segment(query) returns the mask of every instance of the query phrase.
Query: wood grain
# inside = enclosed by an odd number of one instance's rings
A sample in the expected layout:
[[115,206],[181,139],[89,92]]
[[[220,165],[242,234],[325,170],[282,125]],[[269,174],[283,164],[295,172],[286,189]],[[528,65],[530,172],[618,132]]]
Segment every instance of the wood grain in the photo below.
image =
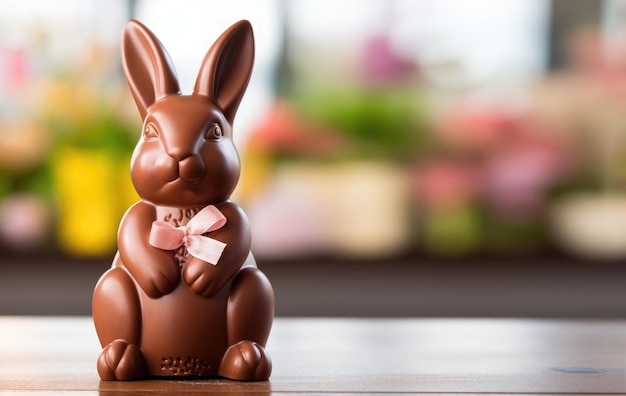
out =
[[222,380],[150,380],[127,382],[101,382],[94,368],[100,349],[90,317],[0,317],[0,393],[25,392],[30,393],[69,392],[109,394],[126,392],[167,393],[395,393],[430,393],[453,394],[509,393],[530,394],[561,393],[626,393],[626,321],[591,320],[455,319],[291,319],[277,318],[267,349],[275,362],[271,381],[245,383]]

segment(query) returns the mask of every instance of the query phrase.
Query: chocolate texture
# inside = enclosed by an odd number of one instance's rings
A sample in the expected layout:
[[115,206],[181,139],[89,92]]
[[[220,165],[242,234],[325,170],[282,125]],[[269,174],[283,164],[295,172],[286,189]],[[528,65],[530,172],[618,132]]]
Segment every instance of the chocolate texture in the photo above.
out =
[[103,349],[97,363],[97,370],[102,380],[131,380],[146,377],[223,377],[236,380],[267,380],[271,372],[271,361],[264,348],[270,333],[274,314],[274,293],[268,280],[258,268],[250,249],[251,237],[249,224],[244,211],[229,199],[239,179],[240,162],[233,140],[233,121],[249,81],[254,59],[254,37],[249,21],[239,21],[224,32],[209,49],[202,62],[192,95],[182,95],[172,61],[159,39],[141,22],[130,20],[124,29],[122,45],[123,68],[131,91],[143,121],[143,128],[131,160],[131,178],[141,200],[128,209],[121,222],[118,235],[118,250],[111,267],[99,280],[93,294],[93,320]]

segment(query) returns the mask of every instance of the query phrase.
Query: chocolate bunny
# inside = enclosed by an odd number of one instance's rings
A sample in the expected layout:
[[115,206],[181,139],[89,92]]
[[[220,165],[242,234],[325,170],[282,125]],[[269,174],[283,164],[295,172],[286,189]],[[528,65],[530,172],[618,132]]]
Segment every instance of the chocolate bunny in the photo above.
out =
[[117,252],[112,266],[99,280],[93,295],[93,319],[103,350],[97,362],[98,373],[103,380],[127,380],[150,376],[217,376],[240,380],[266,380],[271,373],[271,361],[264,349],[272,324],[274,312],[274,295],[269,281],[258,268],[250,251],[251,239],[248,221],[243,211],[229,199],[239,179],[240,163],[232,138],[232,123],[250,77],[254,58],[254,38],[249,21],[240,21],[224,32],[207,52],[197,78],[193,94],[182,96],[171,60],[164,47],[152,32],[138,21],[130,20],[125,27],[122,46],[123,64],[127,80],[143,121],[143,132],[131,159],[131,178],[141,200],[128,210],[120,223]]

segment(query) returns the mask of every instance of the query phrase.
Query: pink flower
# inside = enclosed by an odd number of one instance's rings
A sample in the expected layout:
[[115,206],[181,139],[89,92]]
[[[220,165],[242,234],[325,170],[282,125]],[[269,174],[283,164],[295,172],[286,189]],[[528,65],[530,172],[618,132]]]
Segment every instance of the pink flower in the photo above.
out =
[[568,174],[571,166],[566,153],[561,149],[546,142],[528,140],[511,145],[507,148],[494,154],[485,164],[484,173],[485,202],[498,214],[505,217],[515,219],[526,219],[536,217],[541,211],[544,205],[546,190]]
[[343,145],[343,141],[339,135],[316,123],[303,117],[288,103],[281,101],[277,101],[265,117],[251,132],[248,139],[248,145],[254,149],[276,153],[284,153],[292,155],[313,155],[333,152]]
[[413,62],[395,52],[387,36],[376,36],[367,41],[364,53],[363,66],[363,74],[365,79],[369,82],[386,84],[391,83],[399,83],[410,79],[416,72],[418,68]]
[[462,107],[445,114],[438,122],[435,131],[443,143],[450,146],[473,150],[491,150],[504,142],[509,141],[517,132],[519,118],[512,109],[493,107],[477,108],[469,107]]
[[413,181],[413,193],[425,207],[434,209],[447,207],[465,203],[475,199],[480,192],[481,188],[481,183],[478,169],[473,165],[451,160],[433,160],[421,164],[417,167]]

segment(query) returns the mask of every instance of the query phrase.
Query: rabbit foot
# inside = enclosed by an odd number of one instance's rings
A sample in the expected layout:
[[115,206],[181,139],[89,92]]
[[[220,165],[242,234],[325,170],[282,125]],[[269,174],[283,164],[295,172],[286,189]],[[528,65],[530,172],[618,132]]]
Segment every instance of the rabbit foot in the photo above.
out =
[[252,341],[242,341],[228,348],[220,364],[219,375],[228,379],[249,381],[256,380],[268,380],[272,369],[272,362],[262,346]]
[[105,347],[101,353],[97,363],[97,370],[102,380],[130,380],[137,379],[146,375],[148,371],[146,361],[140,348],[123,340],[117,339]]

